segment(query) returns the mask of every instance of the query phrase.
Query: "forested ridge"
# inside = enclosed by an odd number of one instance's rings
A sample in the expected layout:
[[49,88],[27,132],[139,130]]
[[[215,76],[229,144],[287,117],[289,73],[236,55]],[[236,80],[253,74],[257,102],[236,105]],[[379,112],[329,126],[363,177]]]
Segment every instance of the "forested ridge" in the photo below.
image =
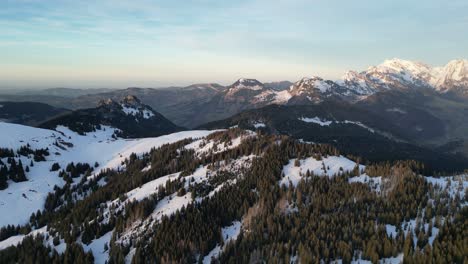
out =
[[[83,247],[111,232],[111,238],[100,251],[108,254],[108,263],[192,263],[212,262],[217,263],[314,263],[340,261],[347,264],[354,260],[368,260],[374,263],[403,255],[403,263],[464,263],[468,260],[467,197],[463,182],[467,180],[465,175],[449,178],[447,188],[441,188],[419,174],[427,171],[427,166],[417,161],[397,161],[360,164],[360,157],[346,156],[357,165],[348,171],[340,167],[333,176],[328,177],[308,169],[300,172],[299,183],[279,184],[286,177],[284,167],[294,160],[294,167],[299,168],[310,158],[322,164],[320,171],[327,172],[335,170],[324,162],[329,157],[345,158],[346,154],[327,144],[308,144],[288,137],[250,132],[234,128],[224,131],[216,132],[201,140],[188,139],[156,148],[143,155],[132,154],[118,169],[102,171],[92,178],[93,165],[70,162],[66,169],[54,166],[50,169],[68,182],[48,195],[44,209],[32,214],[28,225],[3,227],[0,231],[0,240],[44,228],[48,229],[45,235],[27,236],[15,247],[10,247],[0,251],[0,263],[93,263],[95,252],[87,252]],[[224,229],[235,222],[241,222],[241,227],[235,239],[223,237]],[[160,183],[142,198],[134,198],[152,182]],[[174,203],[185,203],[170,214],[165,210]],[[206,258],[217,247],[221,250],[218,257]],[[11,156],[10,150],[3,150],[4,155]],[[57,249],[66,244],[66,249],[61,252]],[[451,191],[453,186],[458,186],[456,192]]]

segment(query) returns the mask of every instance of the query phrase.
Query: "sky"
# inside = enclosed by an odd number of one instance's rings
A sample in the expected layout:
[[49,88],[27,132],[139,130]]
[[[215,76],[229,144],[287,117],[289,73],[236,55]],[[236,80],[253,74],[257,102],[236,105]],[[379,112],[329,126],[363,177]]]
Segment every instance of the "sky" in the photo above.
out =
[[363,70],[392,57],[419,61],[432,65],[445,65],[450,59],[468,58],[468,1],[464,0],[371,0],[342,1],[288,0],[239,0],[233,1],[211,0],[92,0],[0,0],[0,89],[68,87],[73,88],[99,88],[156,87],[213,82],[227,85],[239,78],[255,78],[263,82],[287,80],[294,81],[307,76],[320,76],[332,80],[340,78],[347,70]]

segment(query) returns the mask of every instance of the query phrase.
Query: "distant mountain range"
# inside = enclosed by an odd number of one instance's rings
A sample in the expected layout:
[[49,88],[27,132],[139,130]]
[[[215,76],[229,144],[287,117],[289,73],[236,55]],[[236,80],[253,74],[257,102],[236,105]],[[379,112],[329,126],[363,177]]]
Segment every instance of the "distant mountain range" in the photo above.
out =
[[[381,92],[392,91],[432,91],[442,96],[465,101],[468,97],[468,61],[463,59],[451,61],[443,67],[432,67],[422,63],[398,59],[391,59],[360,72],[352,71],[347,72],[341,79],[334,81],[316,77],[306,77],[294,83],[286,81],[264,84],[254,79],[240,79],[231,85],[225,87],[218,84],[196,84],[185,87],[171,87],[158,89],[146,88],[131,88],[120,90],[99,89],[89,90],[57,88],[34,92],[26,92],[14,95],[0,95],[0,101],[34,101],[46,103],[56,107],[76,109],[93,107],[101,100],[108,98],[117,99],[129,94],[134,95],[181,126],[192,127],[208,122],[228,117],[243,110],[261,107],[270,104],[299,104],[318,103],[331,98],[355,102],[365,100],[371,95]],[[196,115],[200,112],[204,112],[206,117],[201,118]],[[220,102],[226,105],[219,106]]]
[[177,126],[191,128],[215,121],[225,119],[247,110],[257,109],[274,104],[290,106],[299,105],[314,105],[329,101],[336,102],[340,101],[352,104],[379,118],[389,121],[411,140],[417,140],[418,144],[437,146],[450,145],[452,151],[468,152],[468,143],[459,143],[468,140],[467,130],[468,126],[468,61],[463,59],[450,61],[447,65],[440,67],[432,67],[422,63],[398,59],[391,59],[360,72],[349,71],[339,80],[327,80],[320,77],[306,77],[294,83],[286,81],[271,83],[263,83],[257,80],[242,78],[228,86],[211,83],[190,85],[186,87],[171,87],[158,89],[146,88],[129,88],[121,90],[107,90],[101,93],[96,90],[83,95],[84,91],[71,90],[69,95],[65,95],[67,90],[61,89],[49,90],[33,95],[0,95],[0,101],[32,101],[46,103],[58,108],[81,109],[95,107],[100,101],[110,99],[117,101],[129,95],[136,96],[145,104],[163,115]]

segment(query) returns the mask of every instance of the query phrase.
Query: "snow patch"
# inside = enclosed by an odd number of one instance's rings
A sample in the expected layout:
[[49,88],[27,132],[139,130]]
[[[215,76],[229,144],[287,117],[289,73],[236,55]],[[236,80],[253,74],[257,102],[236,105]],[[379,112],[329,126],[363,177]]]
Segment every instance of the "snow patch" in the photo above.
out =
[[[468,188],[468,175],[458,175],[456,176],[442,177],[438,178],[432,177],[425,177],[426,181],[432,184],[442,191],[446,191],[453,200],[458,194],[461,198],[465,197],[465,193]],[[462,205],[466,207],[466,203]]]
[[347,120],[343,121],[333,121],[319,118],[319,117],[308,118],[306,117],[302,117],[298,120],[308,123],[313,123],[317,124],[321,126],[329,126],[335,123],[336,124],[351,124],[356,125],[368,130],[373,133],[375,133],[375,131],[371,128],[367,126],[360,122],[356,121],[351,121]]
[[286,90],[278,92],[275,93],[275,98],[273,102],[273,103],[280,104],[288,102],[292,97],[290,91]]
[[313,123],[317,124],[321,126],[330,126],[333,122],[334,121],[323,120],[318,117],[309,118],[303,117],[302,117],[298,119],[300,120],[307,123]]
[[[237,221],[234,221],[231,226],[223,227],[221,231],[222,233],[222,237],[224,241],[224,244],[227,245],[228,243],[236,240],[241,231],[241,222]],[[203,262],[205,264],[210,264],[212,259],[214,258],[214,259],[218,258],[220,254],[221,254],[224,248],[219,245],[218,245],[212,250],[211,250],[209,254],[204,257]]]
[[365,174],[362,174],[362,175],[349,178],[348,181],[350,183],[361,183],[369,185],[369,186],[373,192],[374,191],[378,193],[381,193],[382,181],[382,177],[371,177]]
[[[83,244],[83,247],[85,251],[91,251],[94,257],[94,263],[99,264],[105,264],[109,257],[110,239],[111,241],[113,231],[110,231],[99,238],[94,240],[88,245]],[[108,248],[106,251],[104,248],[107,243]]]
[[266,127],[265,123],[259,122],[257,122],[253,124],[254,127],[258,129],[258,128],[262,128]]
[[[284,177],[280,180],[280,185],[284,185],[288,186],[290,183],[294,186],[297,186],[301,179],[305,177],[308,171],[315,175],[332,177],[332,176],[341,174],[347,171],[352,171],[356,167],[356,163],[342,156],[330,156],[326,157],[323,157],[322,160],[318,160],[312,157],[298,161],[300,162],[299,166],[295,166],[295,159],[291,159],[288,164],[284,166],[283,171]],[[361,171],[365,169],[365,166],[359,164],[359,170]]]
[[396,107],[392,108],[386,109],[387,112],[394,112],[402,114],[407,114],[407,112],[399,108]]
[[140,109],[132,107],[127,106],[123,104],[121,104],[122,110],[126,115],[130,115],[135,116],[142,114],[143,118],[148,119],[154,116],[155,116],[154,112],[150,110],[146,109]]

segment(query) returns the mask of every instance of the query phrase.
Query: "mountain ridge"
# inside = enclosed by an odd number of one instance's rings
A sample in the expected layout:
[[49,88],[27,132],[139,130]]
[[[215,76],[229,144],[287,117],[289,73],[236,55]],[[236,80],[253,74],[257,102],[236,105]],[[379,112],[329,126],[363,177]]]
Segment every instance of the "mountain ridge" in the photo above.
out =
[[152,137],[171,133],[182,130],[182,129],[174,124],[159,113],[155,111],[149,106],[144,104],[136,97],[132,95],[127,95],[118,102],[110,98],[99,101],[97,107],[79,110],[74,111],[43,123],[38,126],[42,128],[53,129],[59,126],[64,126],[80,134],[84,134],[95,131],[103,126],[109,126],[117,129],[115,133],[115,137],[133,138]]
[[[184,87],[173,87],[157,89],[149,88],[130,88],[98,94],[90,94],[72,98],[65,98],[37,96],[33,99],[58,107],[77,109],[94,107],[101,99],[111,98],[117,100],[127,95],[135,95],[148,105],[165,116],[179,126],[188,127],[195,127],[208,122],[223,119],[245,110],[258,108],[271,104],[283,104],[287,105],[314,104],[329,100],[342,100],[354,103],[366,101],[373,95],[393,90],[402,92],[401,95],[414,90],[434,92],[432,96],[438,96],[462,102],[468,102],[468,75],[466,59],[453,60],[441,67],[433,67],[422,63],[399,59],[389,59],[378,65],[369,67],[363,71],[348,71],[340,80],[328,80],[317,76],[305,77],[293,83],[285,81],[278,83],[263,83],[255,79],[241,78],[230,85],[225,86],[214,83],[196,84]],[[32,100],[32,97],[15,97],[15,100]],[[8,99],[13,100],[12,96],[0,96]]]

